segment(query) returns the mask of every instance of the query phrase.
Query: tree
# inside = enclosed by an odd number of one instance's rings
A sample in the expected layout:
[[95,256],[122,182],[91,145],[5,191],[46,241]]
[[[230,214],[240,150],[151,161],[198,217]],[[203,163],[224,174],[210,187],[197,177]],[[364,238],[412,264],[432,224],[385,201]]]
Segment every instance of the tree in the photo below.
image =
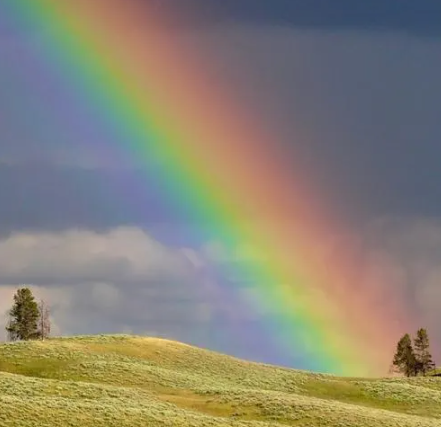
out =
[[432,359],[432,356],[429,350],[430,346],[428,334],[426,329],[421,328],[417,331],[417,335],[414,340],[414,344],[415,354],[417,365],[417,370],[424,375],[436,366]]
[[10,340],[14,341],[19,340],[27,340],[36,339],[39,337],[38,324],[38,320],[40,316],[38,305],[30,289],[28,288],[22,288],[17,290],[16,294],[14,296],[14,304],[9,313],[10,317],[10,321],[6,327],[6,330],[9,336]]
[[412,342],[411,338],[409,334],[405,334],[398,342],[396,352],[393,361],[393,365],[397,367],[398,371],[402,373],[408,377],[417,375],[417,363],[414,351],[412,346]]
[[38,332],[40,338],[43,340],[49,337],[51,329],[50,316],[50,311],[49,307],[44,300],[41,300],[39,306]]

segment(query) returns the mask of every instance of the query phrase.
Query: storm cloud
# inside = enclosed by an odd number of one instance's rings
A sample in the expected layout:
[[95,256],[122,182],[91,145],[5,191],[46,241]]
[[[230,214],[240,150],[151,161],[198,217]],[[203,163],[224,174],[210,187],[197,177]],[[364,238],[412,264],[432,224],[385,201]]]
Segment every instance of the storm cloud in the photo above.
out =
[[[242,108],[254,111],[278,130],[277,145],[304,167],[350,220],[366,220],[385,215],[428,217],[441,215],[440,188],[437,183],[441,128],[438,112],[441,90],[436,82],[441,72],[441,40],[410,37],[406,35],[358,32],[320,33],[290,28],[227,25],[184,33],[181,43],[199,51],[203,59],[212,63],[217,73],[228,81]],[[0,116],[5,122],[2,126],[0,176],[3,215],[1,228],[19,229],[23,227],[60,228],[79,225],[92,228],[116,226],[120,224],[169,224],[178,221],[164,196],[162,186],[155,179],[155,170],[164,166],[153,164],[137,170],[134,155],[114,142],[112,135],[100,135],[94,122],[83,110],[74,108],[69,97],[55,90],[52,102],[69,117],[70,123],[59,123],[58,116],[48,117],[35,116],[39,99],[44,99],[39,78],[28,75],[23,83],[35,89],[35,93],[18,88],[14,95],[0,97]],[[21,63],[28,55],[18,50],[6,67],[0,70],[0,79],[6,72],[20,82]],[[4,81],[0,88],[12,94],[9,82]]]
[[331,2],[324,0],[275,0],[270,3],[263,0],[225,0],[221,1],[213,0],[188,0],[184,2],[177,0],[163,0],[154,6],[172,11],[176,17],[173,25],[189,26],[193,28],[197,26],[202,27],[235,23],[274,26],[284,26],[308,29],[330,31],[342,29],[409,33],[420,36],[441,36],[441,29],[439,24],[441,16],[441,6],[437,0],[421,0],[417,2],[410,0],[372,0],[368,2],[363,2],[348,0],[335,0]]

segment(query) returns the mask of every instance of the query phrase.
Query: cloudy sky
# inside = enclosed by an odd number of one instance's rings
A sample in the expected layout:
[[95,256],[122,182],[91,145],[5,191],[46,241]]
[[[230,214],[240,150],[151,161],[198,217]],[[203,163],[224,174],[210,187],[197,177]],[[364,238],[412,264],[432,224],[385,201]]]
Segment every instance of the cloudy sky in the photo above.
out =
[[[366,275],[387,277],[405,300],[416,326],[426,326],[434,339],[441,343],[441,187],[440,182],[441,134],[441,84],[441,5],[438,0],[374,0],[360,2],[352,0],[323,1],[319,0],[188,0],[184,2],[168,1],[180,18],[174,30],[179,32],[184,43],[199,51],[238,92],[243,106],[251,106],[278,127],[282,142],[313,173],[316,180],[360,244]],[[8,310],[15,287],[26,282],[52,305],[54,329],[61,334],[125,332],[165,336],[241,356],[282,364],[284,359],[258,348],[259,337],[248,332],[246,341],[230,336],[231,326],[254,332],[255,315],[235,306],[212,282],[217,281],[215,265],[231,257],[216,241],[195,242],[193,238],[201,224],[183,222],[161,203],[160,188],[105,146],[109,136],[76,107],[73,98],[40,62],[35,42],[45,35],[34,29],[24,33],[0,8],[0,313]],[[47,105],[58,105],[63,112],[56,118],[49,115]]]

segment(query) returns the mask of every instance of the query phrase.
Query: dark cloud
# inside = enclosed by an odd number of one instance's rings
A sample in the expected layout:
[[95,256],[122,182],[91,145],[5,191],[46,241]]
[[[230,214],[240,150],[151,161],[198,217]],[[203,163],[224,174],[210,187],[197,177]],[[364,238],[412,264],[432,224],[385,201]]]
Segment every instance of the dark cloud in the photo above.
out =
[[245,107],[255,111],[276,129],[277,137],[273,144],[282,143],[284,152],[304,168],[345,215],[349,217],[368,218],[385,215],[436,216],[441,215],[440,190],[436,178],[439,174],[438,159],[441,154],[439,139],[441,132],[438,110],[441,99],[441,91],[436,82],[441,71],[441,44],[436,40],[421,39],[405,36],[355,32],[330,34],[274,28],[232,26],[208,33],[219,74],[229,79],[235,92],[241,94],[240,101]]
[[[441,5],[438,0],[373,0],[367,1],[355,0],[272,0],[271,2],[264,0],[161,0],[156,3],[155,7],[170,10],[175,18],[171,23],[175,26],[184,26],[192,28],[201,28],[234,23],[238,24],[287,26],[302,29],[335,30],[342,29],[384,31],[395,31],[424,36],[441,36]],[[0,35],[6,37],[15,34],[15,21],[12,16],[5,7],[0,15]],[[29,24],[20,22],[21,31],[30,34],[37,29]]]
[[1,223],[0,227],[4,234],[11,230],[32,229],[59,230],[72,227],[99,229],[103,229],[126,224],[142,224],[147,225],[176,222],[177,218],[162,197],[160,186],[156,187],[153,182],[148,183],[144,171],[121,171],[109,169],[86,169],[78,167],[70,167],[58,166],[51,163],[21,163],[17,164],[0,164],[0,207]]
[[[430,217],[441,215],[441,188],[437,183],[441,127],[438,117],[441,89],[436,83],[441,72],[441,45],[438,41],[401,36],[356,33],[322,34],[270,27],[227,26],[186,35],[182,43],[207,53],[203,58],[211,62],[220,76],[229,82],[242,108],[254,110],[279,131],[275,141],[304,168],[348,219],[368,219],[384,215]],[[100,131],[102,124],[69,103],[71,99],[58,92],[52,95],[59,112],[52,119],[57,124],[59,116],[69,117],[70,126],[64,122],[52,128],[49,116],[41,122],[39,134],[30,121],[35,109],[27,96],[20,98],[20,90],[16,98],[0,97],[0,109],[8,119],[0,140],[0,155],[7,160],[0,165],[1,229],[5,232],[12,229],[29,228],[61,229],[72,226],[106,228],[124,224],[162,227],[191,222],[200,227],[203,221],[191,212],[192,201],[178,209],[164,193],[164,183],[157,181],[159,166],[145,160],[144,170],[133,170],[136,154],[124,150],[124,143]],[[1,88],[11,89],[12,68]],[[38,105],[38,89],[32,101]],[[32,78],[29,85],[41,88]]]
[[173,0],[165,0],[162,4],[177,12],[179,21],[192,25],[221,25],[227,23],[237,23],[279,25],[301,28],[306,28],[326,30],[338,29],[399,31],[421,35],[441,35],[441,4],[436,0],[375,0],[365,1],[343,0],[274,0],[270,2],[265,0],[189,0],[184,2]]

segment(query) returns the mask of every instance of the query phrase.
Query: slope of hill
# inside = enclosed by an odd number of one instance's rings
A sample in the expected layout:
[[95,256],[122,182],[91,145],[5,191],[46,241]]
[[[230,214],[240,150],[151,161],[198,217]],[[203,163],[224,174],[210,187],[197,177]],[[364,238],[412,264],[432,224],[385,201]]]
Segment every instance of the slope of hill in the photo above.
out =
[[441,378],[396,379],[347,379],[280,368],[247,362],[171,341],[127,336],[96,336],[53,339],[43,342],[26,342],[0,345],[0,423],[1,427],[16,426],[91,426],[95,427],[124,426],[245,426],[391,426],[408,427],[441,426]]

